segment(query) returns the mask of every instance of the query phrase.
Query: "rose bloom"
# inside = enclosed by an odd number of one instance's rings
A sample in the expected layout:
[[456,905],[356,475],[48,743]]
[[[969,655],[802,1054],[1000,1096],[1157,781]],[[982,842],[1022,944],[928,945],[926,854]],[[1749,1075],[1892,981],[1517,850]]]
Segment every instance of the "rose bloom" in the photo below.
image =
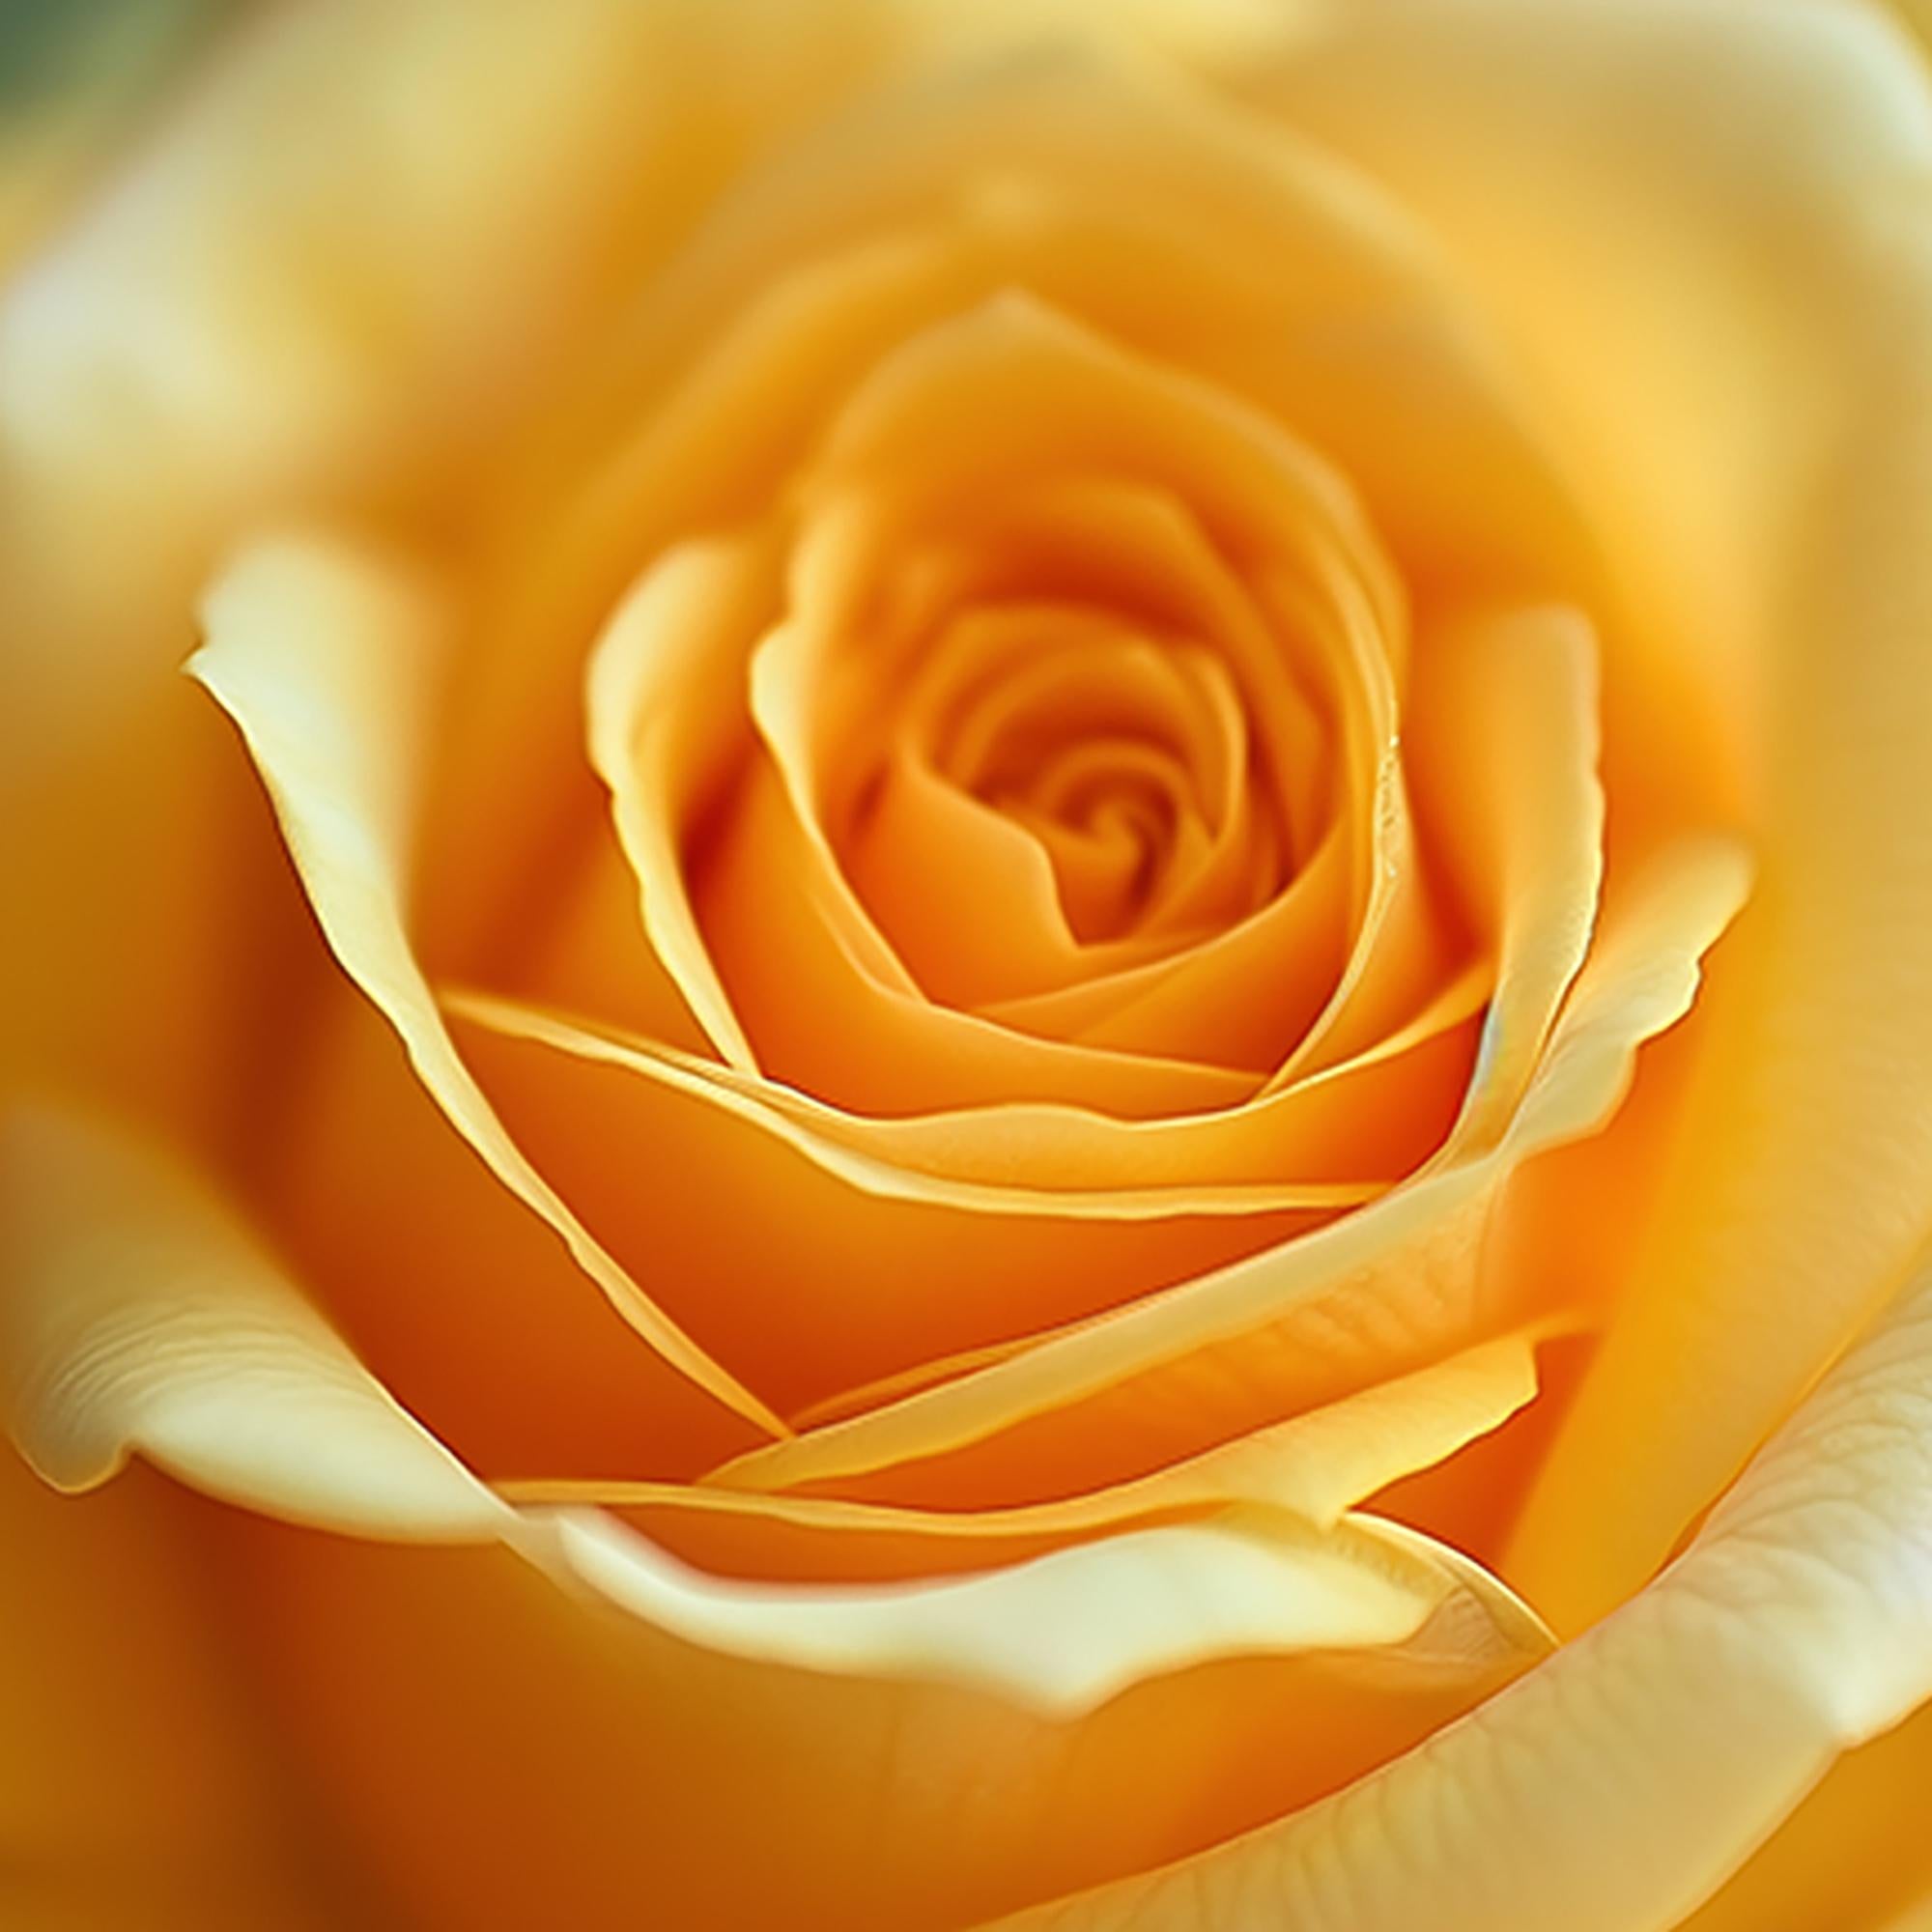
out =
[[1932,1340],[1932,88],[1908,26],[1855,0],[312,0],[238,16],[141,105],[53,88],[0,227],[6,1088],[0,1387],[5,1408],[0,1918],[21,1928],[1037,1928],[1065,1932],[1900,1932],[1931,1911]]

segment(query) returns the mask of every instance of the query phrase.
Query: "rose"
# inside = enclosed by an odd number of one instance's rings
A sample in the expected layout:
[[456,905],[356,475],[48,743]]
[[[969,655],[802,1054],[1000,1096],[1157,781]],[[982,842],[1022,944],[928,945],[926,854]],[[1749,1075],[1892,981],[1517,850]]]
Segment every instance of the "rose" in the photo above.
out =
[[[101,199],[20,270],[0,322],[8,465],[14,1034],[4,1366],[21,1447],[58,1484],[94,1482],[132,1451],[247,1515],[133,1477],[74,1514],[9,1487],[32,1573],[27,1736],[72,1742],[37,1799],[35,1884],[95,1922],[342,1922],[383,1899],[422,1923],[957,1924],[1100,1885],[1066,1923],[1670,1925],[1693,1910],[1843,1751],[1926,1692],[1925,1054],[1921,486],[1927,102],[1909,49],[1851,7],[1383,10],[1300,22],[1147,8],[1100,24],[859,6],[801,17],[732,7],[305,9],[255,24]],[[1928,1878],[1907,1818],[1923,1721],[1852,1755],[1699,1921],[1877,1923]],[[193,659],[274,795],[299,886],[213,707],[179,679]]]

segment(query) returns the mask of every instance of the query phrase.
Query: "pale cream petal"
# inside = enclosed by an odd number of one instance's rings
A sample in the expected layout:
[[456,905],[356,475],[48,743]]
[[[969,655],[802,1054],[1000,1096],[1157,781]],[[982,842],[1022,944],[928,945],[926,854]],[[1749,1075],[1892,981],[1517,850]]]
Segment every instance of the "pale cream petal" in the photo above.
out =
[[709,1577],[676,1561],[605,1514],[561,1512],[551,1520],[565,1572],[634,1614],[707,1647],[823,1671],[950,1684],[992,1691],[1045,1715],[1071,1719],[1132,1684],[1231,1655],[1340,1653],[1339,1665],[1461,1671],[1478,1679],[1532,1662],[1548,1644],[1535,1619],[1492,1577],[1435,1560],[1429,1540],[1354,1516],[1322,1532],[1292,1517],[1232,1510],[1202,1523],[1133,1529],[980,1575],[891,1587],[774,1587]]
[[769,618],[781,591],[772,543],[743,539],[690,544],[672,552],[646,575],[611,620],[590,659],[585,695],[590,758],[610,791],[616,829],[636,877],[644,930],[716,1047],[734,1065],[753,1069],[757,1062],[711,961],[683,878],[684,847],[753,748],[745,695],[747,643]]
[[15,1437],[40,1473],[63,1489],[87,1489],[107,1479],[136,1451],[198,1488],[279,1516],[362,1535],[466,1542],[500,1534],[511,1516],[455,1459],[380,1388],[258,1242],[203,1184],[156,1151],[84,1118],[22,1108],[10,1119],[0,1153],[10,1287],[0,1305],[9,1421]]
[[1495,948],[1495,989],[1485,1019],[1483,1049],[1449,1147],[1479,1147],[1503,1133],[1538,1065],[1562,1000],[1585,959],[1597,919],[1603,873],[1604,795],[1596,775],[1597,719],[1595,652],[1588,626],[1575,611],[1546,610],[1471,612],[1431,634],[1418,653],[1413,704],[1418,725],[1408,736],[1420,817],[1458,877],[1462,897]]
[[1752,1464],[1677,1564],[1594,1629],[1418,1750],[1271,1826],[1170,1868],[1001,1921],[1006,1932],[1238,1931],[1285,1922],[1303,1932],[1544,1932],[1554,1923],[1598,1932],[1674,1926],[1729,1874],[1843,1751],[1896,1724],[1932,1690],[1932,1264],[1922,1264],[1897,1303]]
[[406,922],[410,848],[420,767],[429,751],[446,614],[428,585],[370,553],[310,534],[259,542],[219,578],[206,601],[207,640],[188,668],[237,720],[274,799],[286,838],[330,944],[344,966],[398,1030],[427,1086],[501,1180],[554,1226],[583,1268],[644,1339],[719,1400],[781,1436],[785,1426],[673,1325],[586,1232],[511,1141],[455,1049],[414,955]]

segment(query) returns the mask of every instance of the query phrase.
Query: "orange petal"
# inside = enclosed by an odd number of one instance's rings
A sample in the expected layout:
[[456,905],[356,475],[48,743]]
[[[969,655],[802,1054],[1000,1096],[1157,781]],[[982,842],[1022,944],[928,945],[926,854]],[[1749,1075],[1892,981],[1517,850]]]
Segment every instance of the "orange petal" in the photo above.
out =
[[581,1264],[645,1339],[720,1401],[782,1435],[783,1424],[686,1338],[590,1237],[507,1136],[451,1042],[412,951],[405,911],[414,791],[430,727],[432,683],[440,667],[441,610],[420,582],[366,554],[308,537],[290,537],[254,548],[218,582],[208,602],[209,636],[190,668],[236,718],[273,795],[292,852],[336,956],[404,1037],[418,1071],[452,1120],[511,1190],[553,1226]]

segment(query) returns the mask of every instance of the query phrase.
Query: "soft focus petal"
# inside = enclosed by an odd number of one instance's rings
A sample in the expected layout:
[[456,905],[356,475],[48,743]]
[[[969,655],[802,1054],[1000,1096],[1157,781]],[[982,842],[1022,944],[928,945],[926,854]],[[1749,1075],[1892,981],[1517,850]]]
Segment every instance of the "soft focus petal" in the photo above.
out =
[[1932,1709],[1923,1709],[1896,1729],[1847,1753],[1770,1839],[1715,1895],[1684,1923],[1683,1932],[1800,1932],[1829,1925],[1835,1932],[1910,1932],[1916,1910],[1932,1904],[1932,1852],[1922,1829],[1925,1792],[1932,1781]]
[[[543,399],[580,332],[655,262],[752,150],[853,79],[902,29],[856,3],[802,35],[762,31],[787,5],[572,0],[534,11],[512,0],[295,0],[252,9],[172,97],[151,103],[84,206],[0,291],[0,565],[7,581],[8,640],[0,659],[0,897],[33,941],[0,961],[0,1066],[143,1111],[206,1152],[248,1145],[255,1122],[237,1119],[275,1078],[264,1037],[299,1021],[313,982],[269,826],[233,791],[234,766],[177,680],[197,586],[244,523],[293,503],[357,501],[384,516],[427,513],[444,537],[486,469],[477,451]],[[169,0],[14,10],[40,37],[89,35],[110,15],[157,27]],[[141,1000],[126,999],[123,966],[131,947],[148,971]],[[103,54],[128,37],[101,24]]]
[[0,1918],[27,1932],[92,1932],[136,1925],[146,1932],[324,1932],[346,1923],[383,1922],[356,1856],[311,1807],[312,1790],[277,1728],[254,1706],[224,1620],[233,1609],[199,1569],[192,1502],[162,1477],[136,1474],[82,1504],[52,1494],[10,1450],[0,1447],[0,1706],[6,1713],[0,1761]]
[[1918,832],[1932,734],[1932,572],[1921,509],[1932,487],[1932,406],[1923,370],[1932,323],[1932,106],[1921,60],[1875,8],[1793,1],[1757,7],[1625,0],[1562,8],[1476,0],[1338,10],[1330,33],[1257,85],[1257,95],[1369,168],[1437,231],[1514,344],[1602,541],[1636,658],[1690,667],[1722,724],[1705,758],[1731,766],[1764,872],[1708,1020],[1712,1037],[1678,1134],[1682,1151],[1621,1315],[1530,1510],[1516,1562],[1567,1629],[1587,1621],[1641,1581],[1901,1273],[1923,1234],[1932,1198],[1932,848]]
[[229,10],[220,0],[148,0],[148,4],[76,10],[15,12],[0,31],[0,270],[10,270],[54,223],[71,212],[116,156],[158,90],[172,78],[176,60]]
[[1598,1932],[1670,1926],[1714,1889],[1814,1783],[1836,1754],[1888,1729],[1932,1691],[1932,1268],[1924,1262],[1894,1306],[1752,1464],[1683,1558],[1654,1584],[1523,1680],[1415,1752],[1280,1823],[1166,1872],[1009,1920],[1012,1932],[1100,1932],[1129,1925],[1151,1932],[1229,1932],[1268,1921],[1351,1932],[1544,1932],[1554,1923]]

